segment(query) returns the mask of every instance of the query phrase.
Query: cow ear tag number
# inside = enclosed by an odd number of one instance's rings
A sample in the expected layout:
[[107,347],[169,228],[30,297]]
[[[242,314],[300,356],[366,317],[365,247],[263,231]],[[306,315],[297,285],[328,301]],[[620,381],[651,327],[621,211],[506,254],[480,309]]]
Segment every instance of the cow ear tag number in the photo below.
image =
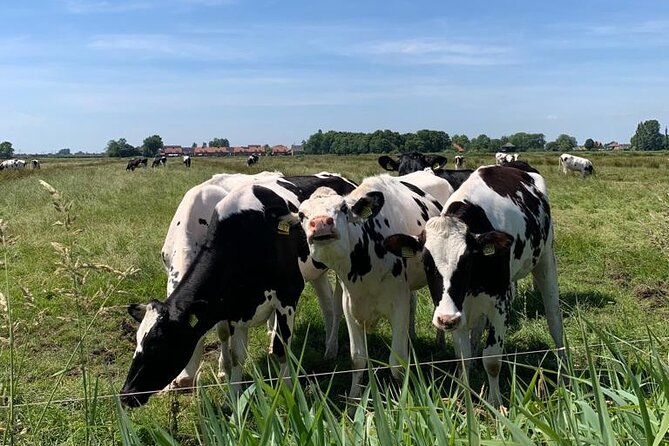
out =
[[490,244],[486,244],[483,249],[483,255],[486,256],[492,256],[495,252],[495,247],[493,244],[489,243]]
[[372,214],[372,210],[369,206],[365,206],[364,209],[363,207],[360,214],[363,219],[368,219]]
[[290,224],[286,221],[282,221],[284,220],[278,222],[278,229],[279,233],[284,234],[289,234],[290,226]]
[[189,318],[189,325],[192,327],[196,327],[194,326],[198,323],[198,319],[196,315],[195,314],[191,314]]

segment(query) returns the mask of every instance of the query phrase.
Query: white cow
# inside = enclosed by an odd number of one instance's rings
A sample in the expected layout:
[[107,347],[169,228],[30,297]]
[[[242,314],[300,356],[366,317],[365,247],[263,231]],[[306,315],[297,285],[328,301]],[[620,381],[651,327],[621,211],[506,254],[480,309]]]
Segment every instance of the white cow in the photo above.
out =
[[25,160],[17,159],[10,159],[4,161],[0,163],[0,170],[8,169],[9,170],[15,170],[24,169],[26,165],[26,161]]
[[510,153],[499,152],[495,153],[496,165],[501,165],[506,162],[508,162],[517,161],[519,157],[519,153]]
[[565,175],[569,171],[573,171],[580,172],[584,176],[589,175],[594,173],[592,162],[588,159],[564,153],[565,154],[560,155],[559,162],[560,167]]
[[[262,172],[254,175],[238,174],[219,174],[187,191],[173,216],[161,253],[164,266],[168,275],[167,288],[167,296],[172,295],[199,252],[206,238],[211,217],[217,204],[233,190],[254,184],[262,184],[273,183],[285,176],[278,172]],[[329,359],[336,357],[338,349],[337,329],[341,318],[341,289],[337,286],[334,297],[325,269],[316,267],[310,263],[306,265],[300,265],[304,280],[312,282],[323,314],[326,333],[326,346],[325,357]],[[204,351],[204,342],[202,338],[197,345],[191,359],[186,367],[172,383],[171,387],[190,387],[193,383]],[[224,360],[222,352],[218,362],[222,374]],[[323,172],[320,176],[333,175]]]
[[[554,233],[544,179],[538,174],[507,167],[490,166],[477,169],[470,177],[448,200],[441,215],[429,220],[419,237],[399,234],[388,238],[385,243],[392,252],[410,258],[414,256],[422,259],[435,307],[432,323],[438,328],[453,332],[456,355],[466,360],[471,357],[472,343],[480,342],[482,322],[488,327],[488,334],[483,353],[483,364],[488,376],[489,386],[489,401],[496,405],[501,404],[499,377],[502,361],[501,357],[515,289],[515,282],[532,273],[535,287],[542,296],[550,332],[559,350],[563,345],[563,324],[559,306],[559,294],[554,246]],[[560,356],[564,360],[566,355],[561,351]]]
[[[352,365],[355,370],[364,369],[367,356],[365,333],[373,329],[379,317],[388,318],[392,327],[392,351],[389,365],[395,366],[408,359],[409,319],[412,291],[425,286],[425,277],[419,261],[406,261],[388,252],[383,243],[385,237],[399,231],[418,235],[428,219],[441,211],[442,205],[454,190],[450,184],[430,171],[420,171],[398,177],[392,177],[386,174],[367,178],[355,190],[345,197],[323,189],[318,190],[300,205],[298,216],[306,235],[312,257],[335,270],[344,287],[343,306],[350,339]],[[355,371],[352,376],[352,383],[349,395],[353,398],[360,396],[363,371]],[[391,369],[393,376],[398,377],[401,371],[396,367]]]

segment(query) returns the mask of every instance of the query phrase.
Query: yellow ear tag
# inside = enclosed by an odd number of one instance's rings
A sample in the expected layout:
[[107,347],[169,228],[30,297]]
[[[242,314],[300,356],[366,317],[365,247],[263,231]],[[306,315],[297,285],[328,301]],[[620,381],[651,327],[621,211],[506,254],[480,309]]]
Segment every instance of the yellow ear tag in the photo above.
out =
[[290,225],[287,221],[281,220],[283,221],[279,221],[278,226],[278,232],[282,234],[289,234],[290,226]]
[[372,210],[369,206],[365,206],[361,211],[360,216],[364,219],[368,219],[372,214]]
[[401,254],[402,258],[412,258],[415,256],[415,252],[410,248],[405,246],[401,248]]
[[494,254],[495,252],[495,246],[492,244],[486,244],[483,249],[483,255],[486,256],[490,256]]
[[193,327],[198,323],[198,319],[196,315],[195,314],[191,314],[189,320],[189,324],[192,328]]

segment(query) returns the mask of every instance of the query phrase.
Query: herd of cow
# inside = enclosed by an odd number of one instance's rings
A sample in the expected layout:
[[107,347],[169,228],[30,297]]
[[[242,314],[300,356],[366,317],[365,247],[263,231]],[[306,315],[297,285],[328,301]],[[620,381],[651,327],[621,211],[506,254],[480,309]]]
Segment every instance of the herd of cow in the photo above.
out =
[[[359,397],[367,358],[366,335],[381,317],[388,320],[392,328],[390,366],[396,366],[408,360],[408,341],[414,325],[415,291],[427,285],[434,303],[433,324],[439,333],[452,332],[456,355],[466,360],[481,349],[481,335],[487,331],[483,347],[483,363],[489,382],[488,401],[499,406],[502,402],[499,384],[502,351],[517,281],[532,273],[534,286],[542,296],[549,330],[563,362],[565,358],[554,245],[554,232],[544,179],[536,169],[512,156],[498,161],[499,165],[457,170],[445,170],[446,157],[409,153],[394,159],[385,155],[378,159],[380,166],[399,175],[383,174],[365,178],[359,185],[339,175],[325,172],[303,176],[285,176],[277,171],[254,174],[219,174],[187,191],[170,224],[161,254],[168,277],[166,300],[130,305],[127,312],[139,322],[135,351],[121,394],[121,402],[132,407],[146,403],[151,395],[163,389],[192,387],[203,353],[203,335],[215,327],[221,342],[219,373],[239,392],[249,328],[267,323],[270,335],[270,351],[278,358],[287,381],[286,358],[293,330],[297,303],[307,280],[313,284],[323,316],[326,335],[325,358],[334,358],[338,351],[338,327],[343,313],[348,330],[353,371],[349,397]],[[584,164],[582,174],[592,173],[592,164],[581,158],[562,154],[559,165],[566,170]],[[325,273],[330,269],[337,275],[334,291]],[[391,368],[393,376],[400,377],[400,367]]]
[[11,159],[0,162],[0,170],[18,170],[26,168],[28,164],[34,169],[40,169],[40,164],[39,160],[35,159],[31,160],[29,164],[25,160],[17,159]]
[[[126,167],[126,171],[129,170],[133,171],[136,169],[141,167],[146,168],[148,164],[148,159],[145,157],[139,157],[137,158],[133,158],[128,161]],[[157,167],[166,166],[167,162],[167,157],[164,155],[156,155],[152,162],[151,167]],[[191,167],[192,161],[190,155],[183,155],[182,160],[183,164],[187,167]]]

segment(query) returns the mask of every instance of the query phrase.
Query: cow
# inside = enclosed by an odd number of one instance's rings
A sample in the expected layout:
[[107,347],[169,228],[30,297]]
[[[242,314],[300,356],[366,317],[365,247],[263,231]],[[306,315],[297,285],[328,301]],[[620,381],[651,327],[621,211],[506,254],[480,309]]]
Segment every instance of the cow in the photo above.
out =
[[455,156],[454,159],[454,166],[456,170],[459,170],[464,168],[464,160],[465,162],[464,156]]
[[273,320],[271,351],[279,360],[284,377],[287,369],[286,350],[290,344],[296,305],[304,285],[303,270],[323,270],[326,266],[312,261],[303,232],[292,218],[299,204],[321,186],[326,186],[345,194],[356,186],[339,175],[322,173],[310,176],[286,177],[235,188],[217,203],[209,221],[205,241],[176,287],[165,301],[153,300],[146,305],[129,305],[128,312],[135,318],[141,320],[137,333],[137,346],[121,394],[121,403],[131,407],[145,404],[151,395],[166,387],[189,362],[200,338],[215,325],[223,341],[223,367],[234,392],[239,391],[249,328]]
[[251,154],[247,159],[247,166],[249,167],[258,163],[259,159],[259,156],[255,154]]
[[563,324],[559,306],[559,294],[554,246],[554,231],[544,179],[540,175],[502,166],[487,166],[477,169],[465,183],[446,201],[442,214],[429,220],[419,235],[399,234],[386,238],[384,246],[393,253],[404,258],[421,258],[431,294],[436,307],[432,321],[437,328],[453,332],[456,355],[465,360],[471,357],[472,344],[480,342],[481,322],[485,321],[488,333],[483,354],[483,364],[488,377],[489,387],[488,401],[499,406],[502,400],[499,388],[501,357],[515,291],[515,282],[532,272],[535,286],[542,296],[550,333],[560,353],[560,359],[566,359],[563,349]]
[[[325,264],[336,272],[344,288],[343,299],[344,313],[349,333],[353,372],[349,396],[354,399],[360,395],[360,385],[367,356],[365,333],[372,329],[380,317],[388,318],[392,327],[392,349],[389,365],[395,366],[408,359],[408,345],[412,291],[423,287],[427,283],[419,261],[407,262],[389,253],[382,245],[384,238],[399,231],[417,235],[431,216],[438,215],[453,189],[450,184],[429,171],[420,171],[395,178],[387,174],[367,178],[345,198],[332,191],[319,190],[300,205],[298,216],[307,238],[312,259]],[[392,367],[392,374],[397,378],[400,374],[399,367]]]
[[505,167],[511,167],[522,170],[529,173],[534,173],[541,174],[538,170],[525,161],[519,160],[508,161],[504,160],[501,165]]
[[517,161],[519,157],[519,154],[515,153],[510,153],[498,152],[495,154],[496,164],[497,165],[502,165],[502,163],[507,162]]
[[183,155],[182,157],[182,161],[185,166],[187,167],[191,167],[192,160],[190,156],[188,155]]
[[146,167],[147,165],[147,158],[143,157],[139,158],[134,158],[128,161],[126,168],[126,171],[129,170],[133,171],[141,166]]
[[160,155],[160,154],[155,156],[151,167],[156,167],[165,166],[167,161],[167,157],[164,155]]
[[384,155],[378,158],[378,162],[380,166],[389,171],[397,171],[400,176],[421,170],[428,169],[433,170],[436,175],[448,181],[455,190],[469,177],[473,170],[469,169],[452,170],[443,168],[447,161],[447,158],[439,155],[433,156],[427,156],[418,152],[410,152],[412,153],[403,154],[396,160]]
[[34,160],[31,160],[31,165],[32,169],[39,169],[41,168],[40,163],[40,161],[36,159],[32,159]]
[[594,169],[591,161],[585,158],[571,155],[566,153],[561,154],[558,162],[563,173],[566,174],[570,171],[576,171],[581,173],[583,177],[590,175],[594,173]]
[[12,170],[19,170],[24,169],[26,165],[26,161],[25,160],[17,159],[10,159],[8,160],[2,161],[0,164],[0,170],[5,170],[3,169]]

